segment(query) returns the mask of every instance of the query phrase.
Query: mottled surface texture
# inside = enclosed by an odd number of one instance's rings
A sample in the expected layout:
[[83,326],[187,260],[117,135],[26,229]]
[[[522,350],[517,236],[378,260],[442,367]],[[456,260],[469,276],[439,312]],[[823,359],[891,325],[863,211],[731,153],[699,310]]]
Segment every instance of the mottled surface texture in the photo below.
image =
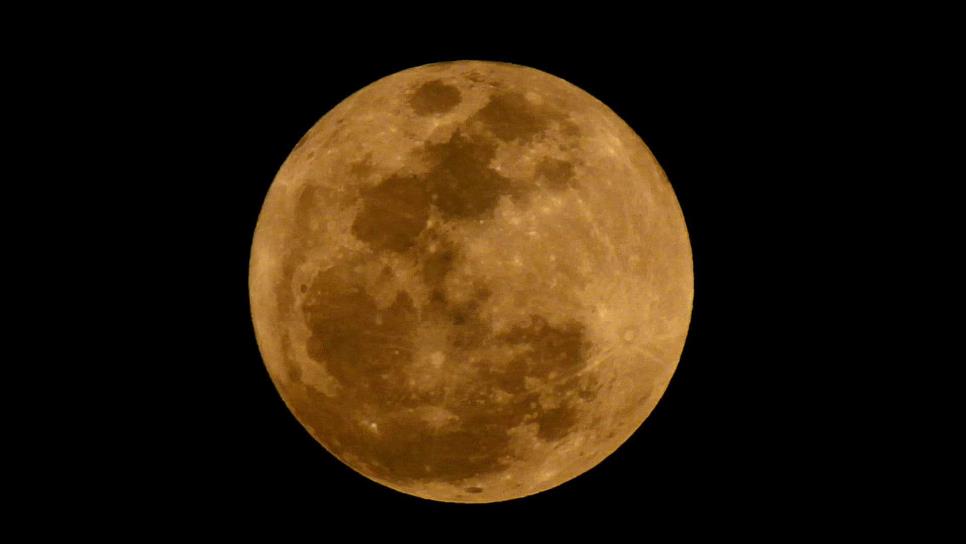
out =
[[250,293],[257,340],[271,377],[296,417],[332,454],[363,475],[398,490],[436,500],[470,502],[507,500],[551,488],[588,470],[614,451],[646,418],[665,389],[680,356],[689,323],[693,289],[690,247],[682,214],[664,173],[640,139],[608,107],[569,83],[533,69],[498,63],[458,62],[424,66],[389,76],[349,97],[321,119],[297,145],[275,178],[260,215],[251,254]]

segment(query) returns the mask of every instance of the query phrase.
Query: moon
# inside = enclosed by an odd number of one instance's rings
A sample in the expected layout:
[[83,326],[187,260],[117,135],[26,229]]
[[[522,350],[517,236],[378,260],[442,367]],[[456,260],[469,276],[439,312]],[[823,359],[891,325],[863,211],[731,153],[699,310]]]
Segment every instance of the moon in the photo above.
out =
[[681,356],[690,321],[693,296],[692,254],[684,217],[666,175],[643,141],[609,107],[570,83],[535,69],[505,63],[462,61],[421,66],[390,75],[351,95],[319,120],[296,145],[276,175],[259,214],[250,254],[249,291],[254,331],[271,380],[296,418],[327,451],[363,476],[401,492],[436,501],[478,503],[510,500],[551,489],[595,467],[636,431],[663,395]]

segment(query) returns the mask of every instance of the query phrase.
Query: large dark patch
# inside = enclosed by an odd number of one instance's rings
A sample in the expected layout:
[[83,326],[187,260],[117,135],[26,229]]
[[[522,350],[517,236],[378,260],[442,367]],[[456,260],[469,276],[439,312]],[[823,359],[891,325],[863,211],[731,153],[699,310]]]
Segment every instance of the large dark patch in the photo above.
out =
[[559,116],[546,110],[541,109],[529,103],[523,95],[518,93],[501,93],[491,97],[486,105],[477,112],[470,120],[482,122],[496,137],[503,141],[522,140],[528,140],[546,129],[554,118]]
[[427,185],[432,195],[433,203],[446,219],[473,219],[490,216],[498,204],[500,196],[509,192],[512,185],[511,181],[488,166],[495,154],[496,146],[492,141],[465,136],[457,130],[448,141],[442,144],[428,146],[425,152],[436,165],[426,176]]
[[512,182],[489,167],[495,153],[495,144],[479,139],[467,138],[457,131],[446,143],[426,146],[423,152],[433,167],[424,175],[390,176],[374,187],[363,189],[360,195],[363,204],[352,225],[352,233],[360,240],[369,244],[373,249],[403,252],[413,247],[427,223],[432,203],[445,219],[474,219],[490,216],[498,204],[500,196],[511,192]]
[[409,98],[409,104],[418,115],[424,115],[441,114],[450,111],[461,102],[461,92],[455,87],[438,80],[432,80],[420,85]]
[[[431,167],[426,173],[419,175],[391,175],[374,187],[361,191],[362,206],[352,226],[352,233],[374,249],[401,252],[409,250],[425,227],[431,208],[436,208],[444,220],[473,220],[490,218],[502,195],[521,199],[536,188],[530,184],[515,182],[496,171],[491,165],[501,141],[528,141],[555,123],[564,127],[573,126],[564,115],[548,107],[532,105],[521,93],[504,92],[491,96],[487,104],[469,118],[465,127],[456,131],[443,143],[423,145],[416,154]],[[410,98],[411,105],[419,111],[429,113],[440,112],[452,107],[461,99],[456,88],[435,80],[421,85]],[[547,158],[539,163],[536,173],[549,189],[560,190],[574,185],[573,165],[566,161]],[[371,172],[371,162],[367,157],[351,166],[350,171],[357,178]]]
[[[348,263],[318,273],[308,290],[303,307],[305,322],[313,333],[307,345],[310,356],[324,366],[341,385],[343,392],[338,398],[326,398],[306,388],[302,392],[312,400],[294,404],[301,420],[314,427],[335,451],[350,453],[367,464],[376,476],[399,482],[426,480],[454,482],[504,469],[510,459],[508,430],[529,421],[537,422],[539,437],[554,441],[567,435],[577,422],[577,406],[569,392],[593,387],[592,379],[575,375],[586,362],[587,348],[583,325],[574,322],[555,327],[536,314],[529,322],[498,336],[479,316],[480,307],[492,294],[483,286],[478,286],[470,298],[457,302],[447,300],[439,289],[440,299],[418,310],[407,293],[401,291],[389,308],[380,310],[361,282],[353,266]],[[438,391],[418,392],[407,385],[407,370],[414,362],[414,337],[421,320],[447,329],[446,365],[474,365],[477,377],[443,400]],[[459,254],[440,243],[437,252],[423,254],[422,269],[427,285],[442,283]],[[552,393],[563,400],[551,410],[538,410],[540,393],[527,389],[527,378],[534,378],[550,386],[566,377],[566,387],[557,386]],[[458,417],[458,425],[436,429],[419,416],[419,406],[439,405]],[[511,347],[503,360],[487,360],[482,349],[496,345]],[[378,432],[369,432],[359,421],[366,416],[378,419]],[[494,393],[497,389],[509,394],[509,400],[497,402]],[[457,370],[451,367],[439,370],[444,373]]]
[[418,235],[424,228],[429,216],[429,201],[424,180],[414,176],[391,176],[372,188],[362,190],[363,209],[357,214],[352,226],[352,233],[360,240],[366,242],[375,249],[402,252],[413,246]]
[[412,338],[417,322],[417,314],[411,297],[405,292],[399,292],[389,308],[380,310],[373,299],[356,279],[352,269],[347,266],[340,266],[317,273],[303,305],[303,314],[311,333],[306,347],[310,357],[325,364],[329,373],[343,384],[351,384],[356,391],[358,400],[382,402],[392,399],[403,401],[394,383],[402,366],[412,360]]
[[548,157],[543,159],[538,163],[536,171],[537,175],[552,189],[558,190],[567,188],[575,185],[574,170],[574,165],[570,162]]

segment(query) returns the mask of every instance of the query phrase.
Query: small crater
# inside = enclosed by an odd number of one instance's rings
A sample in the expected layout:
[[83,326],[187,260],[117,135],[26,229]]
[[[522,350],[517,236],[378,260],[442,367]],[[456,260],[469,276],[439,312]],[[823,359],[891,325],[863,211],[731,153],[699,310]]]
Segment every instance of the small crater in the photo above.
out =
[[461,93],[456,87],[446,84],[439,80],[432,80],[420,85],[409,99],[409,104],[417,114],[421,116],[446,113],[450,111],[461,102]]
[[482,488],[473,486],[474,487],[469,487],[465,488],[465,492],[475,494],[482,493],[483,489]]
[[578,397],[585,402],[589,402],[597,398],[597,391],[594,389],[585,387],[578,390]]

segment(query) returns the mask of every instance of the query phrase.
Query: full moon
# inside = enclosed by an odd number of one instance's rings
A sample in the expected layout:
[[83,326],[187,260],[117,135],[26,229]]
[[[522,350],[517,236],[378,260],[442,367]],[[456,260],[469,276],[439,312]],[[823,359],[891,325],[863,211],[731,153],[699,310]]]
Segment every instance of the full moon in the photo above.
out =
[[568,82],[535,69],[504,63],[461,61],[420,66],[385,77],[351,95],[319,120],[298,142],[276,175],[260,210],[250,255],[249,291],[254,329],[268,374],[295,417],[328,452],[365,477],[403,493],[439,501],[471,503],[503,501],[546,491],[590,470],[612,453],[638,429],[662,396],[679,361],[690,322],[693,296],[692,256],[685,220],[672,188],[658,162],[635,132],[604,104]]

